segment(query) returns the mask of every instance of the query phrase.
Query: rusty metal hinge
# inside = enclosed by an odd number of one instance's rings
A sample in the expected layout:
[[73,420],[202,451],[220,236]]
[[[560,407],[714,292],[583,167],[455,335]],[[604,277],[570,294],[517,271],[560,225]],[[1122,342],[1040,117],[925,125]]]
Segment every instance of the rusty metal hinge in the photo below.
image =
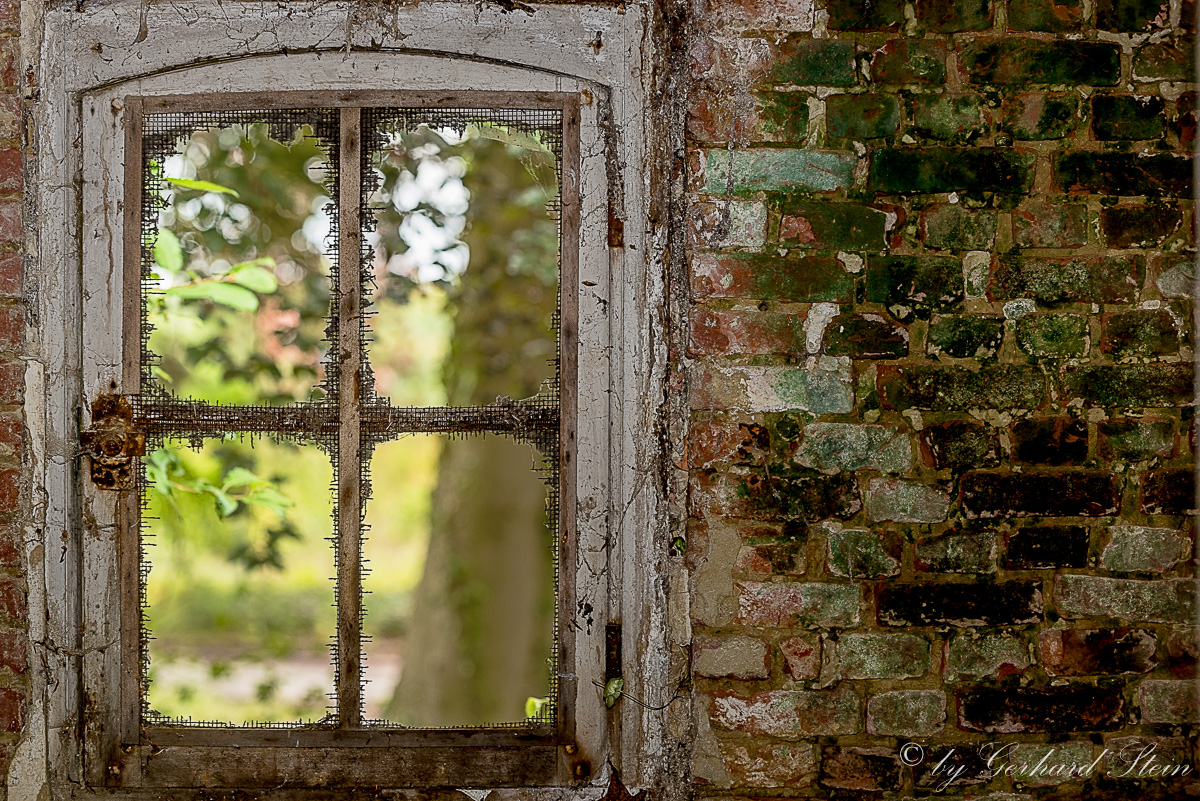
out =
[[128,490],[136,487],[134,459],[146,453],[146,436],[144,432],[135,430],[133,406],[127,396],[112,394],[98,395],[92,403],[92,425],[80,433],[81,444],[91,460],[91,479],[98,488],[110,490]]

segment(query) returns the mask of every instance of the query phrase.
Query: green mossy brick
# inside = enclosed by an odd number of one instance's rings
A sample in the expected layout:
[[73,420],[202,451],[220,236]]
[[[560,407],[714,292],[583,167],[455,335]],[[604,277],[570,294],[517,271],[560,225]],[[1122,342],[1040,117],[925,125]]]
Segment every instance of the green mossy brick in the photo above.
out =
[[942,204],[926,209],[920,216],[920,226],[922,239],[927,247],[939,249],[964,250],[989,250],[994,242],[997,226],[997,214],[991,211],[971,211],[958,204]]
[[1193,295],[1195,283],[1195,263],[1193,257],[1186,255],[1174,255],[1169,257],[1163,256],[1159,262],[1159,273],[1155,279],[1155,286],[1164,298],[1190,299]]
[[914,121],[917,135],[940,140],[967,141],[979,135],[986,127],[983,99],[976,95],[942,95],[921,95],[914,98]]
[[1120,418],[1102,421],[1097,424],[1099,457],[1106,460],[1142,461],[1157,457],[1170,457],[1175,448],[1175,423],[1171,420],[1150,420],[1135,417],[1131,418]]
[[945,81],[946,48],[939,42],[893,39],[874,54],[872,61],[872,81],[885,84],[914,84],[940,85]]
[[785,200],[781,205],[780,240],[785,243],[830,250],[883,250],[886,246],[886,214],[878,209],[858,203],[829,203],[818,201]]
[[1053,181],[1059,189],[1069,192],[1086,192],[1119,196],[1180,197],[1189,199],[1192,195],[1192,157],[1185,155],[1090,152],[1064,152],[1053,158]]
[[1104,315],[1101,348],[1103,352],[1117,358],[1133,356],[1156,357],[1179,353],[1179,333],[1172,317],[1165,309],[1154,310],[1135,310]]
[[988,285],[989,296],[996,300],[1031,298],[1043,305],[1054,305],[1064,303],[1130,303],[1136,301],[1143,274],[1142,257],[1135,255],[1057,259],[1002,255]]
[[1135,80],[1142,81],[1191,81],[1195,75],[1196,70],[1195,51],[1190,47],[1174,47],[1168,44],[1159,43],[1147,45],[1136,50],[1133,59],[1133,73]]
[[1131,32],[1146,31],[1158,27],[1165,27],[1168,23],[1168,0],[1096,0],[1096,27],[1101,30],[1113,32]]
[[820,39],[791,36],[780,47],[776,62],[770,73],[770,78],[773,82],[806,85],[849,86],[856,82],[854,43],[848,40]]
[[832,95],[825,100],[827,133],[830,138],[870,139],[892,136],[897,132],[900,122],[899,102],[895,96],[875,93],[853,95]]
[[1156,364],[1152,365],[1099,365],[1083,366],[1069,371],[1061,378],[1060,400],[1065,403],[1075,398],[1082,399],[1085,405],[1094,407],[1153,408],[1188,406],[1195,403],[1193,392],[1194,367],[1190,364]]
[[1120,48],[1116,44],[1057,40],[1005,39],[978,39],[964,48],[962,62],[970,83],[1015,86],[1030,84],[1061,84],[1101,86],[1115,85],[1120,78]]
[[731,152],[724,149],[707,151],[706,173],[707,191],[715,193],[731,192],[786,191],[831,192],[850,187],[853,182],[853,173],[857,158],[851,153],[794,149],[753,148]]
[[1016,342],[1022,351],[1037,358],[1073,358],[1085,356],[1089,348],[1087,319],[1081,315],[1050,313],[1033,313],[1019,318],[1015,323]]
[[910,468],[912,463],[912,449],[905,429],[900,430],[877,425],[863,425],[844,423],[826,423],[814,422],[805,427],[803,440],[793,458],[796,463],[829,474],[867,469],[883,472],[901,472]]
[[948,469],[957,475],[969,469],[999,466],[999,440],[993,429],[981,423],[962,421],[949,421],[926,425],[920,436],[923,460],[929,465],[937,469]]
[[1180,229],[1183,222],[1183,211],[1175,205],[1153,204],[1102,208],[1100,212],[1100,227],[1110,248],[1145,248],[1157,246]]
[[909,333],[905,327],[880,315],[870,314],[843,314],[835,318],[825,330],[824,349],[827,354],[835,356],[848,356],[853,359],[892,359],[906,357],[909,352]]
[[802,141],[806,138],[809,117],[808,96],[798,92],[759,92],[759,118],[762,129],[780,141]]
[[957,529],[952,529],[941,535],[917,539],[914,550],[914,570],[921,573],[995,573],[997,569],[998,537],[994,531],[967,533]]
[[930,642],[924,638],[907,634],[848,633],[838,638],[835,647],[836,663],[840,669],[840,675],[846,679],[893,679],[918,678],[925,675],[930,669]]
[[1082,5],[1080,0],[1063,0],[1059,2],[1052,0],[1008,0],[1008,30],[1013,31],[1068,32],[1079,30],[1082,17]]
[[911,409],[931,411],[960,411],[976,408],[992,408],[1005,410],[1038,408],[1046,397],[1045,375],[1035,368],[999,365],[974,369],[940,366],[906,366],[880,365],[877,369],[877,391],[885,408],[900,411]]
[[1073,248],[1085,246],[1088,240],[1088,213],[1086,205],[1078,203],[1036,201],[1012,212],[1014,243],[1020,248]]
[[865,297],[867,302],[884,304],[892,316],[902,322],[909,322],[916,318],[927,319],[932,313],[954,311],[961,307],[964,297],[964,288],[961,264],[957,259],[946,257],[891,256],[870,258],[865,277]]
[[966,31],[981,31],[992,27],[993,9],[990,0],[917,0],[916,5],[917,17],[928,30],[938,33],[954,33]]
[[896,534],[882,534],[864,530],[844,529],[829,532],[827,539],[827,569],[833,575],[851,578],[878,578],[899,575],[901,558],[901,542]]
[[970,315],[935,317],[930,324],[927,337],[927,353],[932,356],[943,353],[954,358],[976,358],[987,361],[996,359],[1001,345],[1004,331],[1004,319],[1000,317],[990,317]]
[[1094,95],[1091,99],[1092,114],[1091,129],[1093,137],[1100,140],[1140,140],[1160,138],[1165,132],[1164,104],[1161,98],[1151,96],[1117,95]]
[[949,640],[945,652],[944,681],[973,680],[995,678],[1022,673],[1030,667],[1027,643],[1021,638],[1006,634],[987,634],[983,635],[960,635]]
[[903,22],[903,3],[899,0],[827,0],[826,9],[829,15],[828,28],[832,30],[865,31],[872,31],[893,29]]
[[1070,93],[1025,93],[1007,97],[1003,103],[1001,128],[1018,140],[1043,140],[1063,138],[1072,134],[1077,127],[1079,120],[1078,114],[1079,102],[1077,95]]
[[1032,185],[1034,156],[1003,148],[974,148],[929,147],[925,148],[882,148],[872,151],[867,188],[874,192],[890,194],[969,192],[1027,193]]

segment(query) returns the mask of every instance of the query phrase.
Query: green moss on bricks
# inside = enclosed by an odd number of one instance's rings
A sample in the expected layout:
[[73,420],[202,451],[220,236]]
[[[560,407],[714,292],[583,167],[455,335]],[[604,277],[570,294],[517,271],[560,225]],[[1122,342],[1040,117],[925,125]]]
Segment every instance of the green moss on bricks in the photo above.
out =
[[985,130],[984,104],[978,95],[944,95],[921,95],[914,98],[914,119],[917,135],[940,140],[970,141]]
[[1092,112],[1091,128],[1094,138],[1104,140],[1139,140],[1160,138],[1165,132],[1164,103],[1160,98],[1152,96],[1114,95],[1096,95],[1091,98]]
[[1169,419],[1151,420],[1136,418],[1119,418],[1102,421],[1097,425],[1099,456],[1105,460],[1144,461],[1158,456],[1169,457],[1175,450],[1175,424]]
[[997,214],[991,211],[971,211],[959,204],[941,204],[925,208],[920,217],[921,236],[927,247],[957,250],[986,250],[991,248],[997,228]]
[[828,203],[820,201],[784,200],[781,204],[780,240],[789,244],[832,250],[883,250],[886,246],[886,215],[881,210],[858,203]]
[[943,193],[962,191],[972,192],[1027,193],[1032,185],[1034,156],[1003,148],[974,148],[929,147],[925,148],[880,148],[871,154],[868,184],[869,191],[890,194]]
[[707,151],[706,168],[706,190],[714,193],[735,192],[752,192],[776,190],[831,192],[852,186],[856,157],[851,153],[798,149],[780,149],[754,148],[732,152],[723,149]]
[[1033,313],[1020,318],[1015,322],[1015,333],[1017,344],[1025,353],[1038,358],[1063,358],[1080,357],[1086,355],[1089,345],[1087,319],[1081,315],[1048,313]]
[[1064,403],[1079,397],[1087,406],[1129,408],[1186,406],[1194,404],[1193,387],[1194,369],[1191,364],[1157,364],[1144,366],[1126,365],[1109,366],[1105,365],[1084,366],[1067,372],[1061,379],[1060,398]]
[[935,317],[930,324],[927,339],[927,353],[934,356],[942,353],[955,358],[976,358],[990,361],[996,358],[1001,345],[1004,328],[1003,317],[991,317],[962,315],[954,316]]
[[864,31],[885,30],[897,27],[903,20],[903,3],[899,0],[827,0],[826,9],[829,15],[828,27],[832,30]]
[[1136,32],[1150,30],[1157,27],[1167,25],[1168,13],[1168,3],[1164,0],[1096,0],[1096,25],[1098,29],[1113,32]]
[[1080,0],[1008,0],[1008,29],[1015,31],[1068,32],[1079,30],[1082,16],[1082,5]]
[[1179,353],[1179,334],[1171,316],[1166,310],[1155,310],[1136,310],[1105,315],[1103,319],[1104,334],[1101,343],[1102,351],[1117,358],[1133,356],[1155,357]]
[[962,53],[962,62],[970,83],[1015,86],[1030,84],[1081,84],[1095,86],[1111,86],[1116,84],[1120,75],[1120,47],[1114,44],[1077,41],[1006,38],[1002,39],[978,39],[967,46]]
[[763,130],[785,141],[801,141],[806,137],[809,116],[808,95],[792,92],[764,92],[759,94],[760,103],[759,116]]
[[1123,256],[1070,259],[1047,259],[1013,256],[1002,256],[989,284],[989,295],[997,300],[1031,298],[1044,305],[1074,302],[1130,303],[1136,301],[1143,271],[1141,256]]
[[827,566],[830,574],[851,578],[876,578],[899,575],[900,569],[901,544],[896,534],[884,534],[863,530],[850,529],[829,532],[827,536]]
[[944,312],[956,310],[961,306],[964,296],[963,276],[960,262],[956,259],[945,257],[888,256],[869,259],[865,281],[865,298],[868,302],[884,304],[891,315],[901,322],[908,322],[916,318],[926,319],[934,312]]
[[866,139],[887,137],[897,133],[900,121],[899,103],[896,96],[872,93],[853,95],[834,95],[826,99],[826,122],[828,137],[833,138],[845,138]]
[[874,54],[871,68],[872,78],[875,82],[885,84],[913,84],[940,85],[945,81],[945,69],[946,51],[943,45],[937,42],[893,39]]
[[966,31],[982,31],[991,27],[993,10],[990,0],[917,0],[916,9],[918,18],[929,30],[939,33],[954,33]]
[[850,86],[856,82],[854,62],[854,43],[847,40],[819,39],[797,36],[791,36],[780,47],[776,62],[769,75],[773,82],[809,85]]
[[973,369],[939,366],[895,366],[880,364],[877,369],[877,388],[884,408],[899,411],[910,409],[934,411],[958,411],[976,408],[1015,409],[1033,409],[1039,407],[1046,396],[1045,376],[1035,368],[1000,365]]
[[1071,93],[1026,93],[1006,97],[1002,109],[1002,128],[1018,140],[1042,140],[1063,138],[1073,133],[1078,125],[1078,97]]
[[1133,70],[1134,78],[1139,81],[1154,81],[1158,80],[1181,81],[1191,81],[1196,72],[1195,51],[1190,47],[1175,47],[1162,43],[1147,45],[1135,51],[1133,62]]

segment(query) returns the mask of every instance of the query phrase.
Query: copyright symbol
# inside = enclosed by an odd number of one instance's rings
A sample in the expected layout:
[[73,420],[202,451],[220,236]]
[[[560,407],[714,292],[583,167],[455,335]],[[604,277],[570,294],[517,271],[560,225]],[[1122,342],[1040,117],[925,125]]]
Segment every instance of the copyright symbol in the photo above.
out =
[[925,756],[924,748],[919,744],[914,742],[910,742],[902,746],[899,753],[901,761],[907,766],[914,767],[921,764],[924,760]]

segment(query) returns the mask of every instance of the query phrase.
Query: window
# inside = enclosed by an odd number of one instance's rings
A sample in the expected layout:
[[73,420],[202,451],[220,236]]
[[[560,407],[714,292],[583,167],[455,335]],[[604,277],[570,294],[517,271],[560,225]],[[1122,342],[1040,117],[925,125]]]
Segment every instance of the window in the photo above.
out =
[[[46,724],[52,729],[75,716],[84,723],[80,740],[50,751],[51,776],[93,787],[523,787],[584,781],[621,747],[611,724],[623,719],[631,734],[647,724],[647,713],[605,709],[605,677],[626,674],[626,688],[644,698],[660,697],[655,673],[623,670],[619,632],[647,632],[652,567],[628,561],[645,543],[655,511],[654,490],[625,470],[643,459],[653,413],[638,385],[648,379],[645,306],[658,280],[646,270],[647,245],[633,218],[645,213],[641,89],[631,76],[640,35],[636,13],[576,8],[540,8],[538,22],[575,47],[537,38],[490,11],[471,31],[434,35],[442,8],[404,9],[416,33],[403,52],[322,51],[317,10],[264,20],[247,8],[220,12],[272,36],[246,40],[229,60],[206,17],[191,31],[151,6],[149,32],[133,60],[112,61],[93,42],[138,20],[140,9],[117,7],[82,16],[51,13],[48,59],[62,65],[44,89],[79,99],[74,111],[49,119],[43,153],[73,141],[64,158],[40,160],[43,315],[63,322],[61,355],[47,344],[47,442],[76,437],[68,408],[78,408],[86,448],[117,442],[109,460],[60,459],[47,449],[45,529],[65,532],[62,560],[45,558],[47,640],[61,643]],[[479,443],[507,433],[539,450],[553,530],[554,648],[544,687],[531,715],[406,722],[364,713],[362,651],[373,617],[362,618],[362,523],[389,472],[372,467],[372,456],[394,444],[442,433]],[[246,476],[273,479],[269,461],[324,462],[292,496],[308,498],[336,489],[336,520],[327,525],[336,553],[335,652],[327,692],[305,711],[245,727],[236,715],[191,714],[209,726],[158,715],[142,659],[142,613],[155,614],[143,571],[146,527],[160,525],[145,505],[155,480],[179,475],[170,452],[181,441],[244,482],[216,487],[242,505],[257,486]],[[474,138],[517,156],[536,225],[552,227],[558,271],[540,284],[559,308],[513,362],[547,371],[537,393],[423,402],[381,391],[386,355],[369,313],[381,297],[347,264],[392,265],[400,222],[379,217],[412,207],[391,200],[387,157],[425,150],[444,163]],[[285,149],[310,184],[296,199],[308,212],[275,254],[220,254],[202,241],[204,225],[226,226],[228,243],[255,217],[234,177],[197,173],[176,159],[207,138],[209,147]],[[250,299],[277,312],[292,349],[261,374],[241,369],[262,354],[240,352],[237,365],[212,366],[246,343],[232,323],[202,348],[171,326],[180,310],[244,321]],[[195,377],[206,371],[241,376],[237,396],[208,394]],[[274,559],[269,537],[239,544],[244,560]],[[149,473],[121,464],[144,438]],[[440,248],[443,279],[456,269],[454,240]],[[255,448],[221,456],[242,434],[259,434]],[[307,307],[328,306],[323,316],[289,306],[303,283]],[[92,481],[92,463],[101,481],[135,488],[113,491]],[[622,658],[637,661],[643,649],[634,643]],[[407,287],[438,281],[412,273]],[[80,603],[56,606],[55,591]],[[71,174],[83,177],[75,201]],[[601,51],[600,40],[625,48]]]

